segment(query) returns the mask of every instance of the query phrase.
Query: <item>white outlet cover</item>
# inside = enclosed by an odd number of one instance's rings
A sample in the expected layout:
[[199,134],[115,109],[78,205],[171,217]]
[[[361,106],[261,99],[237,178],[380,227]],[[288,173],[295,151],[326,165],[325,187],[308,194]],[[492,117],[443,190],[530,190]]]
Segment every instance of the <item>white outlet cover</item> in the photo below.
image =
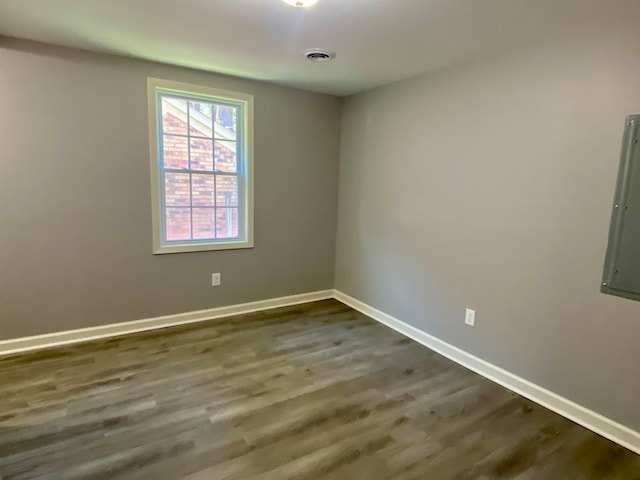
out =
[[465,319],[465,324],[471,326],[475,326],[475,317],[476,311],[472,309],[467,308],[466,310]]
[[219,273],[212,273],[212,286],[217,286],[221,285],[221,274]]

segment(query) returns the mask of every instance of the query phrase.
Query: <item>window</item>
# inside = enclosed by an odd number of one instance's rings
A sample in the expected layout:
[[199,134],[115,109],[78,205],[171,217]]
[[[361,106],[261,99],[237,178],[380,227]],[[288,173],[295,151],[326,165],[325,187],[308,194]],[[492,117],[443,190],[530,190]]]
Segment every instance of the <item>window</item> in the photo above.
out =
[[253,97],[249,95],[197,86],[154,79],[148,79],[151,163],[151,178],[154,254],[227,249],[249,248],[253,246],[252,223],[252,127]]

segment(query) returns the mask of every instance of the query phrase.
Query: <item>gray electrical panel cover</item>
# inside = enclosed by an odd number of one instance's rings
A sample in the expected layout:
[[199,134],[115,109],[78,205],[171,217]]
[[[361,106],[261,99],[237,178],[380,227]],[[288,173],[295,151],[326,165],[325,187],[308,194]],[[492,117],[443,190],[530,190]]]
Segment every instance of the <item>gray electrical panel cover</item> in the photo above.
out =
[[601,289],[605,293],[640,300],[640,142],[640,115],[633,115],[626,118],[621,159],[611,221],[608,246]]

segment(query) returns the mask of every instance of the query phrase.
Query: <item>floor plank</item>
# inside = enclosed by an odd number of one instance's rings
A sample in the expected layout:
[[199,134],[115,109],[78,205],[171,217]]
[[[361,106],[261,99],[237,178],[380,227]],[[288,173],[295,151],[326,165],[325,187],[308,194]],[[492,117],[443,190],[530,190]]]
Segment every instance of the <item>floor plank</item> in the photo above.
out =
[[52,479],[169,480],[398,479],[477,479],[640,480],[639,456],[465,369],[334,300],[313,303],[0,358],[0,480]]

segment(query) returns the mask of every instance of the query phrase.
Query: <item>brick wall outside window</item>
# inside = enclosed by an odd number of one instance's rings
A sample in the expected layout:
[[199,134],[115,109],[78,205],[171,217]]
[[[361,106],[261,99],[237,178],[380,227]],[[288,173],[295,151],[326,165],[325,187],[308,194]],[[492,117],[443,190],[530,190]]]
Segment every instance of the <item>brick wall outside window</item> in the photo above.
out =
[[[211,172],[215,169],[218,173],[215,177],[209,174],[165,172],[165,181],[164,188],[166,209],[165,214],[166,240],[181,240],[236,237],[238,233],[238,192],[237,177],[232,175],[224,175],[224,172],[237,172],[237,156],[233,149],[233,143],[205,138],[187,138],[172,135],[187,135],[187,123],[168,113],[163,113],[163,155],[165,168],[187,169]],[[204,135],[195,129],[191,128],[191,135]]]

